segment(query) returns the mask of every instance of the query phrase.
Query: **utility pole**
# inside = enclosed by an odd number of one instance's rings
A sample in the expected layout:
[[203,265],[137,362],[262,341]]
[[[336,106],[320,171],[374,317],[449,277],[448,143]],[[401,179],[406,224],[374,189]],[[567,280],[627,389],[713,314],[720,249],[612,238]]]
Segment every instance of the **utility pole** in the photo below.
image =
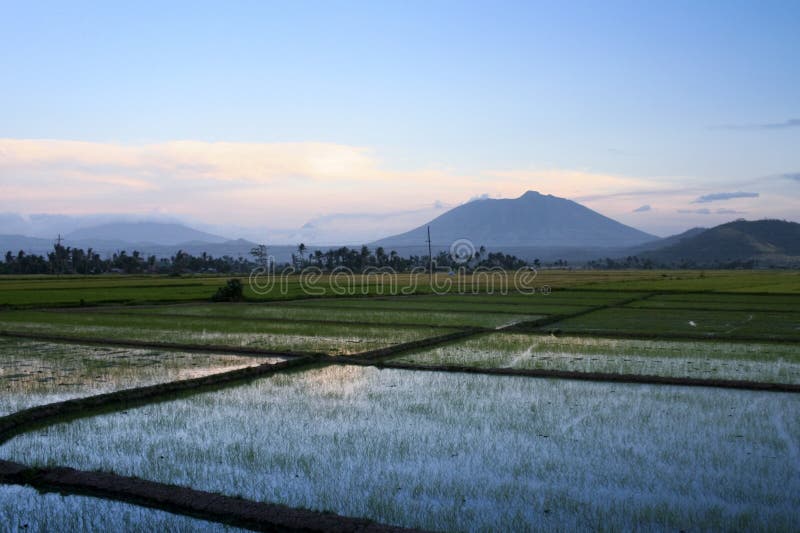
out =
[[430,227],[431,226],[427,226],[427,240],[429,255],[429,271],[430,279],[432,282],[433,274],[433,262],[431,246]]

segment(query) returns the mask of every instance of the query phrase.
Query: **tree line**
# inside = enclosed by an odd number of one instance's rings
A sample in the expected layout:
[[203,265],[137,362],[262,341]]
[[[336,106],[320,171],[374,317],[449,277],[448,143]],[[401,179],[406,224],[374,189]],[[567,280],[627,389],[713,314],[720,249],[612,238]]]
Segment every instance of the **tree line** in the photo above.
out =
[[[112,273],[141,274],[219,273],[224,274],[245,274],[257,267],[272,267],[277,271],[290,266],[299,269],[312,266],[328,272],[338,268],[346,268],[356,272],[361,272],[368,268],[390,268],[398,272],[407,272],[420,267],[428,269],[430,262],[428,255],[413,255],[403,257],[393,250],[387,252],[382,246],[371,251],[366,245],[359,248],[340,247],[308,253],[305,244],[299,245],[290,262],[272,263],[268,247],[262,244],[255,247],[250,251],[250,258],[226,256],[214,257],[206,253],[196,256],[180,250],[170,257],[144,256],[138,250],[116,252],[105,258],[91,248],[87,250],[55,244],[52,251],[44,255],[28,254],[21,250],[15,254],[8,250],[0,267],[0,274],[70,274],[91,275]],[[512,270],[528,266],[527,262],[514,256],[498,252],[488,252],[481,246],[473,256],[463,261],[456,261],[446,252],[440,252],[434,258],[435,269],[454,269],[497,268]],[[539,260],[531,264],[538,267]]]
[[146,257],[136,250],[129,253],[125,250],[113,253],[110,257],[103,258],[91,248],[87,250],[56,244],[53,250],[45,255],[30,254],[20,251],[15,254],[9,251],[5,254],[4,262],[0,264],[0,274],[74,274],[89,275],[113,273],[138,274],[142,273],[165,274],[194,273],[246,273],[256,266],[255,263],[246,259],[227,256],[216,258],[204,253],[196,257],[180,250],[170,258],[151,255]]
[[[301,243],[297,248],[297,252],[292,254],[292,265],[299,269],[306,267],[315,267],[328,272],[338,268],[346,268],[355,272],[360,272],[367,268],[389,268],[397,272],[407,272],[416,268],[430,268],[429,255],[411,255],[406,257],[400,256],[394,249],[388,252],[382,246],[371,251],[366,245],[359,248],[340,247],[326,250],[317,250],[307,254],[307,247]],[[506,270],[513,270],[528,266],[527,262],[514,256],[500,252],[490,253],[482,245],[472,257],[457,261],[446,251],[439,252],[434,258],[434,267],[439,270],[465,268],[469,270],[477,268],[500,268]],[[255,255],[261,255],[254,249]]]

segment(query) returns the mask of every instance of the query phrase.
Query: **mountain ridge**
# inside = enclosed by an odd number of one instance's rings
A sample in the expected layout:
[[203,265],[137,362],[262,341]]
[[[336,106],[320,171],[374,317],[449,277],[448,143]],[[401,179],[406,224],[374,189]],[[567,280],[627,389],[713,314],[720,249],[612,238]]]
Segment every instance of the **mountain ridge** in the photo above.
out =
[[664,263],[677,263],[713,266],[750,262],[757,262],[765,266],[774,265],[800,264],[800,223],[774,219],[750,221],[740,219],[716,226],[663,247],[640,254],[644,257]]
[[427,227],[430,226],[432,237],[439,246],[464,238],[471,240],[476,246],[486,244],[496,248],[504,246],[549,247],[572,247],[619,248],[637,245],[657,240],[657,237],[623,224],[573,201],[551,195],[543,195],[535,191],[528,191],[518,198],[510,199],[479,199],[461,205],[410,231],[374,241],[369,245],[387,247],[420,245],[427,240]]
[[66,234],[67,239],[78,241],[94,240],[99,241],[116,241],[134,244],[173,245],[185,243],[222,243],[231,239],[194,229],[180,223],[166,222],[143,221],[139,222],[114,222],[81,228]]

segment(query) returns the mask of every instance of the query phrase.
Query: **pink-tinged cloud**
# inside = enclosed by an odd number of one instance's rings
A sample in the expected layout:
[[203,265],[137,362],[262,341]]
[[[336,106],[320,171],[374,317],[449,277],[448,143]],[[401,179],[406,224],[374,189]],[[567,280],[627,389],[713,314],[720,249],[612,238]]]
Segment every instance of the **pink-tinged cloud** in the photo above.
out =
[[[482,193],[492,198],[517,197],[529,189],[572,199],[631,225],[642,224],[645,217],[632,212],[658,197],[659,212],[647,216],[643,229],[661,233],[655,225],[680,209],[687,209],[698,196],[714,192],[693,184],[690,178],[652,179],[573,169],[498,169],[458,173],[449,168],[430,167],[407,170],[393,169],[370,148],[332,143],[309,142],[289,143],[247,143],[180,141],[149,144],[127,144],[53,140],[0,139],[0,211],[88,214],[93,213],[144,213],[156,210],[213,224],[285,228],[299,228],[309,221],[333,213],[360,213],[367,216],[409,210],[420,215],[408,215],[410,227],[426,221],[430,213],[421,207],[439,202],[454,206]],[[738,201],[768,200],[776,211],[786,202],[764,190],[763,198],[746,198]],[[372,217],[376,230],[380,232],[381,217]],[[676,218],[668,223],[677,226],[686,222]]]

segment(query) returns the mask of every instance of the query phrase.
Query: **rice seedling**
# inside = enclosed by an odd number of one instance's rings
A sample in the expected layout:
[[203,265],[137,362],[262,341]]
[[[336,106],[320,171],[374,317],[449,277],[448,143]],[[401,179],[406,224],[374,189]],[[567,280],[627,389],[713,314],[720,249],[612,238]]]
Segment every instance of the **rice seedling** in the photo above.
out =
[[656,309],[670,309],[740,311],[763,311],[794,312],[800,309],[800,297],[788,295],[752,295],[730,294],[666,294],[654,296],[645,300],[632,302],[626,306],[630,307]]
[[278,362],[283,358],[259,358],[224,354],[173,352],[148,349],[114,348],[16,340],[0,338],[0,416],[38,405],[123,389],[197,377],[269,362]]
[[794,528],[800,496],[797,443],[800,438],[799,399],[798,395],[659,386],[630,385],[333,366],[301,372],[274,375],[247,385],[57,425],[13,438],[0,449],[2,456],[33,465],[66,465],[88,470],[98,469],[253,499],[365,517],[393,524],[439,530],[612,529],[782,530]]
[[443,296],[420,301],[415,297],[389,299],[383,298],[332,299],[299,300],[277,304],[282,306],[323,308],[337,311],[353,309],[373,311],[408,312],[414,311],[426,313],[433,313],[437,312],[448,313],[462,312],[483,313],[534,314],[573,313],[593,306],[581,303],[577,304],[549,305],[544,301],[544,297],[539,298],[531,297],[530,304],[525,304],[497,301],[487,301],[479,299],[449,300],[447,296]]
[[12,485],[0,485],[0,522],[4,531],[22,531],[38,533],[46,533],[56,531],[104,532],[109,531],[167,531],[177,533],[202,531],[217,532],[237,532],[242,530],[220,524],[129,504],[83,496],[63,495],[56,493],[40,493],[32,488]]
[[532,321],[543,316],[520,313],[515,315],[480,312],[471,313],[461,312],[429,311],[425,312],[387,309],[369,309],[369,302],[365,302],[367,308],[339,309],[331,309],[324,306],[316,307],[312,305],[292,306],[281,304],[204,304],[150,307],[138,309],[130,308],[109,310],[110,313],[121,312],[148,315],[167,315],[190,316],[232,319],[233,318],[265,320],[273,319],[309,321],[329,321],[363,323],[381,325],[408,324],[424,326],[439,326],[452,327],[457,326],[497,327],[512,322]]
[[666,309],[651,309],[617,308],[601,310],[577,317],[564,320],[548,327],[562,330],[566,332],[600,334],[608,332],[655,336],[662,335],[671,335],[704,336],[710,338],[759,338],[768,339],[775,338],[784,339],[795,338],[800,341],[800,313],[778,312]]
[[508,368],[562,370],[573,371],[759,381],[781,383],[800,383],[800,348],[792,344],[768,344],[695,341],[677,341],[568,337],[511,333],[494,333],[438,347],[401,355],[392,360],[399,362],[426,365],[472,366],[478,368]]
[[136,316],[128,315],[115,315],[99,312],[84,312],[74,313],[31,311],[0,312],[0,330],[48,335],[64,335],[79,339],[83,338],[161,342],[255,348],[279,351],[309,351],[336,354],[349,354],[437,335],[451,330],[423,326],[403,328],[384,326],[325,324],[236,320],[216,320],[212,318],[151,315]]

